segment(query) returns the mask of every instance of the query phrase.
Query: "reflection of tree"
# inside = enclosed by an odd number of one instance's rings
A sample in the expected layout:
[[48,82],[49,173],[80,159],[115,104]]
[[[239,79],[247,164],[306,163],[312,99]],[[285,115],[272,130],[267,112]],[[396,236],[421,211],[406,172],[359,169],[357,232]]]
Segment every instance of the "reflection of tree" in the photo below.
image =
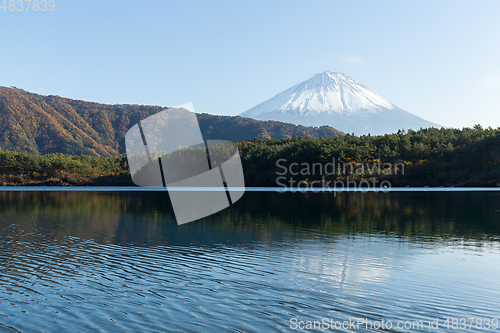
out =
[[411,237],[423,236],[423,241],[432,236],[475,238],[480,239],[485,235],[500,235],[500,214],[496,211],[498,195],[491,193],[478,194],[453,192],[401,193],[338,193],[336,198],[333,193],[283,193],[279,195],[272,193],[246,193],[245,196],[254,198],[243,200],[235,206],[247,206],[241,209],[251,213],[253,217],[278,216],[284,223],[298,227],[321,231],[328,234],[348,235],[382,233],[388,235]]
[[[285,248],[306,240],[313,242],[327,242],[335,247],[337,237],[352,238],[352,246],[356,247],[366,243],[357,236],[392,239],[403,237],[407,241],[439,245],[444,241],[461,245],[464,239],[474,240],[480,247],[500,235],[500,215],[496,210],[498,198],[497,194],[445,193],[348,193],[335,195],[326,193],[248,193],[230,208],[198,221],[177,226],[167,192],[0,192],[0,273],[18,281],[30,279],[33,273],[49,282],[61,271],[71,272],[88,271],[88,256],[95,248],[95,243],[119,245],[110,247],[108,251],[121,251],[121,246],[158,246],[167,251],[183,248],[190,252],[193,247],[215,248],[227,245],[249,249],[257,245],[266,245]],[[352,248],[341,256],[323,257],[325,261],[312,261],[297,256],[294,264],[308,267],[308,269],[322,272],[340,286],[347,281],[370,281],[384,275],[384,266],[379,262],[390,262],[397,254],[382,258],[366,254],[366,264],[357,266],[347,265]],[[368,265],[376,259],[378,265]],[[52,270],[55,262],[59,270]]]
[[500,234],[500,215],[496,210],[498,196],[494,194],[448,193],[345,193],[335,196],[331,193],[246,193],[242,199],[228,209],[198,221],[177,227],[167,192],[0,192],[0,246],[7,246],[6,239],[14,234],[41,243],[66,239],[68,235],[105,243],[148,245],[161,244],[187,245],[192,244],[218,244],[230,242],[243,244],[284,239],[291,242],[296,239],[313,238],[319,233],[328,236],[383,235],[387,237],[404,237],[410,240],[430,241],[461,238],[483,240],[485,235],[496,236]]

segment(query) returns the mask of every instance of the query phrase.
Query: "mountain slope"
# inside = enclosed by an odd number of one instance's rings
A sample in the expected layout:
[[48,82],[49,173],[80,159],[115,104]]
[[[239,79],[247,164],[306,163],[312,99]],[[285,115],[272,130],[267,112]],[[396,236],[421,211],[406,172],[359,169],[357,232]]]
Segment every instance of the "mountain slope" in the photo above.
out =
[[441,127],[401,109],[387,100],[371,91],[344,74],[340,73],[325,72],[316,75],[309,79],[286,90],[250,109],[239,115],[261,120],[274,120],[309,126],[316,126],[329,125],[345,132],[359,134],[382,134],[396,132],[400,129],[415,129],[431,127]]
[[[128,129],[140,120],[165,109],[158,106],[130,105],[110,105],[76,100],[54,96],[43,96],[15,88],[0,87],[0,150],[6,150],[42,154],[59,152],[77,155],[84,154],[99,156],[111,156],[125,153],[124,137]],[[222,139],[234,141],[250,140],[256,138],[270,138],[279,139],[293,136],[330,137],[344,134],[330,127],[315,128],[285,124],[273,121],[260,121],[238,117],[202,115],[198,115],[200,126],[205,139]]]

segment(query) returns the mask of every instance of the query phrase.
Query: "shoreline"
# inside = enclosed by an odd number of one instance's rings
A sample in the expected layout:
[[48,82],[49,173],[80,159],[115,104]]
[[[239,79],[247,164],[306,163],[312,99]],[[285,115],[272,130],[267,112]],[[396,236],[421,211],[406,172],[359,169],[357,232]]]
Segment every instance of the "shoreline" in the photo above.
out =
[[[305,193],[349,193],[353,192],[368,193],[410,192],[500,192],[500,187],[403,187],[381,188],[360,189],[360,188],[335,189],[313,188],[297,188],[263,187],[247,187],[245,188],[228,188],[229,190],[251,192]],[[0,192],[45,191],[119,191],[146,192],[191,191],[195,192],[204,191],[211,192],[226,191],[226,188],[200,187],[181,188],[177,187],[150,187],[128,186],[0,186]]]

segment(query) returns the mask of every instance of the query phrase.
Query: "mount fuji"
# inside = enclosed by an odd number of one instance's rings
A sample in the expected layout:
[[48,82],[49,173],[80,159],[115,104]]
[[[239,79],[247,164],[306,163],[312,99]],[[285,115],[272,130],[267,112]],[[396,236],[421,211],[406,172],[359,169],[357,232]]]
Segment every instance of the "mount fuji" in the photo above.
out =
[[428,121],[402,109],[380,96],[374,93],[364,86],[342,73],[324,72],[315,75],[311,78],[288,89],[244,112],[239,116],[261,120],[272,120],[308,126],[318,126],[328,125],[347,133],[353,133],[357,135],[370,134],[378,135],[396,132],[401,129],[415,129],[433,127],[440,128],[441,126]]

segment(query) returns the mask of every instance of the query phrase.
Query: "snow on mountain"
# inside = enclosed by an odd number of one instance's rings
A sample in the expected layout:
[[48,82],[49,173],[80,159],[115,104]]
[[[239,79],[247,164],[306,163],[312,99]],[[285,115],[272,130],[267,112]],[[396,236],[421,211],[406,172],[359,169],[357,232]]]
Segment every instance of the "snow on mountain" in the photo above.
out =
[[396,132],[400,129],[415,129],[441,126],[430,122],[403,110],[342,73],[324,72],[315,75],[311,78],[288,89],[278,94],[274,97],[240,114],[240,116],[262,120],[273,120],[309,126],[317,126],[328,125],[347,133],[354,133],[358,135],[367,134],[382,134]]

